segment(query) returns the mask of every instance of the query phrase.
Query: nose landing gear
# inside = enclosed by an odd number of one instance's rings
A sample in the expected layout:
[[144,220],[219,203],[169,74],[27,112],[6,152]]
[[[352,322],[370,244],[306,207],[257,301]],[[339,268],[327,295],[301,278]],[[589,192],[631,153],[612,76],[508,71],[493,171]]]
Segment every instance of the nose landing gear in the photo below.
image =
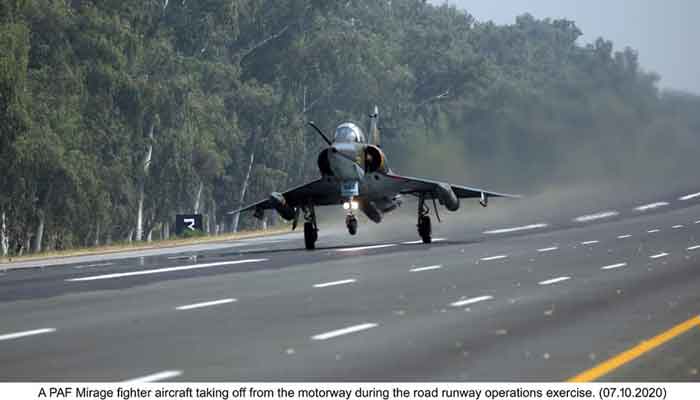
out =
[[358,223],[357,219],[353,214],[349,214],[346,218],[346,224],[348,231],[351,235],[355,235],[357,232],[358,227]]

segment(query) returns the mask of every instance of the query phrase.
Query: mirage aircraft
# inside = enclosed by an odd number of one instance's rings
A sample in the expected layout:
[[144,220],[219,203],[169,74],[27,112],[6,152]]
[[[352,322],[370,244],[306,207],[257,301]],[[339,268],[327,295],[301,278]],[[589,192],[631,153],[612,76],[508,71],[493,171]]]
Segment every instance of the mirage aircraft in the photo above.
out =
[[306,249],[313,250],[318,237],[318,229],[315,211],[315,206],[341,205],[346,212],[345,222],[349,233],[354,236],[358,231],[357,209],[375,223],[380,223],[384,214],[396,209],[402,202],[401,195],[412,195],[418,198],[417,217],[417,231],[424,243],[431,243],[432,228],[428,203],[432,201],[435,216],[440,221],[436,200],[449,211],[458,211],[461,198],[479,198],[480,206],[487,207],[489,197],[506,197],[515,198],[520,196],[494,192],[437,181],[398,175],[389,168],[386,156],[379,144],[378,110],[376,106],[370,116],[369,130],[372,140],[369,144],[361,128],[352,122],[345,122],[336,127],[332,142],[314,122],[308,123],[328,145],[320,152],[317,162],[321,178],[283,192],[272,192],[269,197],[228,213],[234,214],[253,209],[255,218],[263,219],[265,210],[275,209],[284,220],[293,221],[291,229],[295,230],[301,213],[304,219],[304,236]]

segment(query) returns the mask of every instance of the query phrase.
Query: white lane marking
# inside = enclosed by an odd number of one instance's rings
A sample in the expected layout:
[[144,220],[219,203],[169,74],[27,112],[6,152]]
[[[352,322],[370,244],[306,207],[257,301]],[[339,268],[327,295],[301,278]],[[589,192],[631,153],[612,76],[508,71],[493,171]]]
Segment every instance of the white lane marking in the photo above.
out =
[[486,257],[479,259],[482,261],[490,261],[495,260],[504,259],[508,257],[508,255],[497,255],[495,256]]
[[434,270],[442,268],[442,265],[431,265],[433,266],[429,266],[414,268],[409,271],[411,272],[419,272],[423,271]]
[[690,194],[680,197],[679,200],[684,201],[686,201],[695,198],[700,197],[700,192],[696,193]]
[[700,220],[698,220],[693,223],[695,224],[700,224]]
[[76,269],[80,269],[98,267],[109,266],[115,264],[111,262],[107,262],[109,263],[101,263],[84,265],[80,265],[73,267]]
[[484,301],[493,299],[493,297],[491,296],[481,296],[479,297],[471,298],[457,301],[450,304],[450,306],[455,307],[460,307],[473,304]]
[[700,245],[693,245],[695,246],[688,247],[687,250],[692,251],[698,249],[700,249]]
[[[411,241],[401,242],[401,244],[406,245],[421,244],[424,242],[421,240],[417,240],[415,241]],[[444,238],[434,238],[433,237],[432,242],[440,242],[445,241],[448,239]]]
[[647,233],[653,234],[651,233],[656,233],[660,232],[660,229],[650,229],[652,230],[648,230]]
[[515,232],[520,231],[537,229],[544,228],[548,227],[549,225],[545,223],[537,223],[539,224],[534,224],[523,226],[508,228],[499,229],[484,231],[483,234],[497,234]]
[[668,202],[661,201],[663,202],[660,202],[652,203],[635,207],[635,210],[640,211],[644,211],[661,207],[670,205],[669,204]]
[[128,272],[122,273],[116,273],[78,278],[66,279],[69,282],[75,282],[99,280],[120,278],[125,277],[154,274],[187,270],[208,268],[220,266],[236,265],[237,264],[262,262],[268,260],[266,257],[261,259],[248,259],[232,261],[208,263],[204,264],[197,264],[185,266],[163,268]]
[[680,224],[672,226],[672,229],[680,229],[684,227],[684,225]]
[[558,250],[558,247],[554,246],[552,247],[550,247],[537,249],[537,251],[542,253],[546,252],[550,252],[553,251]]
[[616,210],[612,210],[610,211],[606,211],[598,213],[576,217],[574,220],[576,222],[587,222],[595,220],[613,217],[619,215],[619,212],[615,211]]
[[616,237],[619,239],[624,239],[632,237],[632,235],[628,234],[623,234],[625,235],[620,235]]
[[344,328],[323,333],[315,335],[310,338],[313,340],[325,340],[348,334],[357,332],[373,328],[379,325],[376,323],[365,323],[362,324],[351,326]]
[[354,279],[345,279],[347,280],[343,280],[314,284],[313,287],[317,288],[321,288],[333,286],[342,285],[356,282],[356,280]]
[[224,299],[212,301],[198,303],[186,305],[176,307],[176,310],[188,310],[224,304],[232,303],[238,300],[234,298],[228,298]]
[[665,252],[660,253],[656,254],[655,254],[649,257],[652,259],[656,259],[668,256],[669,254]]
[[602,270],[608,270],[615,269],[627,266],[627,263],[625,262],[621,262],[623,263],[619,263],[605,266],[601,267]]
[[339,249],[336,251],[343,252],[361,251],[364,250],[375,249],[391,247],[398,245],[396,244],[384,244],[380,245],[376,245],[366,246]]
[[154,382],[161,381],[167,379],[173,378],[181,375],[183,371],[173,370],[168,371],[164,371],[145,376],[121,382],[127,384],[133,384]]
[[561,276],[563,277],[559,277],[547,280],[541,281],[537,284],[542,285],[549,285],[565,281],[571,279],[571,277],[567,276]]
[[43,329],[39,329],[27,331],[11,333],[7,334],[0,335],[0,341],[9,340],[30,336],[48,333],[52,333],[57,330],[54,328],[45,328]]
[[586,241],[579,243],[582,245],[590,245],[599,243],[599,241],[597,240],[589,240],[591,241]]

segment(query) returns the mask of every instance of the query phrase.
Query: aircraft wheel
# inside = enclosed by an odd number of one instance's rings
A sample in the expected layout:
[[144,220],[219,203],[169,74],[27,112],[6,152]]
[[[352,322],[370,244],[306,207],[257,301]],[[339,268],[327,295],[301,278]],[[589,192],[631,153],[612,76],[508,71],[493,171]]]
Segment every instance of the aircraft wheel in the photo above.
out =
[[348,230],[348,231],[351,235],[355,235],[357,232],[358,226],[358,222],[355,216],[348,216],[346,223]]
[[431,233],[432,235],[431,221],[429,216],[421,216],[419,220],[418,228],[418,232],[424,243],[428,244],[432,242]]
[[307,221],[304,225],[304,234],[305,246],[307,250],[311,250],[315,249],[315,243],[317,239],[317,231],[314,227],[313,223]]

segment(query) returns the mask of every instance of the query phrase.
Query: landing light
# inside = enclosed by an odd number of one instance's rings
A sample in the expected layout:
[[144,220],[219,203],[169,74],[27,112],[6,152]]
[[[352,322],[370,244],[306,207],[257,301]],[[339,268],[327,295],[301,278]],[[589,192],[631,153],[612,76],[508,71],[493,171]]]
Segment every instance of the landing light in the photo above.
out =
[[359,204],[357,201],[351,200],[353,201],[343,203],[343,208],[344,210],[348,210],[353,209],[351,210],[356,210],[359,208]]

